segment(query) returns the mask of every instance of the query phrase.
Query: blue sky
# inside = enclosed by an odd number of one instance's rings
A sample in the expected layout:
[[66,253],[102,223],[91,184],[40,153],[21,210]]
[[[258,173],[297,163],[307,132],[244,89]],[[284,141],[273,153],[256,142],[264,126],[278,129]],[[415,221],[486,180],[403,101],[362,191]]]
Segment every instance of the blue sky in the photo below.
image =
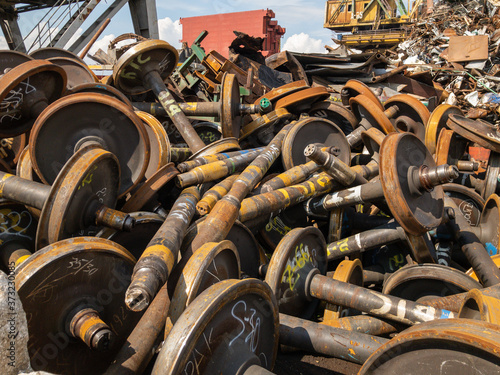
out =
[[[326,1],[320,0],[307,1],[299,0],[287,0],[283,1],[271,0],[264,1],[260,0],[249,1],[237,0],[199,0],[194,2],[188,1],[168,1],[156,0],[160,33],[160,37],[176,47],[180,46],[179,40],[181,36],[182,27],[177,20],[182,17],[186,17],[269,8],[275,12],[279,25],[286,28],[286,33],[282,39],[282,46],[287,49],[299,52],[325,52],[323,46],[327,44],[331,45],[331,31],[323,28],[325,5]],[[109,41],[121,34],[133,31],[129,9],[127,5],[119,11],[91,51],[101,48],[106,51]],[[19,21],[23,35],[27,35],[32,28],[39,23],[42,16],[42,12],[32,12],[22,15]],[[111,0],[102,0],[85,23],[83,25],[83,29],[87,27],[94,19],[106,9]],[[5,41],[0,37],[0,45]],[[75,34],[77,38],[81,30]]]

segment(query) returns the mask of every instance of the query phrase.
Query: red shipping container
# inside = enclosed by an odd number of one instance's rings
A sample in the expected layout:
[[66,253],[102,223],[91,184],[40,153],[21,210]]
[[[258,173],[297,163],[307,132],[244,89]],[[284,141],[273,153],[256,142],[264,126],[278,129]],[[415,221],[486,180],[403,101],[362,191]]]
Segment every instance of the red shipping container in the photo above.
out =
[[207,30],[209,35],[200,43],[207,53],[214,49],[227,58],[229,57],[229,47],[231,43],[236,37],[233,31],[237,31],[245,33],[253,37],[259,37],[264,38],[263,49],[262,54],[266,57],[280,51],[280,42],[281,36],[285,34],[285,29],[278,25],[277,20],[270,20],[275,17],[275,13],[269,9],[263,10],[248,11],[182,18],[179,20],[183,27],[181,42],[186,42],[190,46],[196,38],[203,30]]

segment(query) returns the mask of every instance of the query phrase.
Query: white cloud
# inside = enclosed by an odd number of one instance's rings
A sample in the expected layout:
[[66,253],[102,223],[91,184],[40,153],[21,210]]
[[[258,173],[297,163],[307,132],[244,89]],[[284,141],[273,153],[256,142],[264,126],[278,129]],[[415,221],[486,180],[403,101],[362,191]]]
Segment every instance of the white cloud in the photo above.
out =
[[181,44],[180,41],[182,37],[182,26],[179,20],[173,21],[168,17],[158,20],[159,34],[160,39],[166,41],[170,44],[176,48],[181,48]]
[[293,35],[287,38],[283,45],[282,50],[286,50],[295,52],[308,53],[326,53],[323,41],[319,39],[314,39],[307,34],[303,33]]
[[0,49],[9,49],[8,45],[6,41],[6,38],[4,36],[0,36]]
[[108,51],[108,46],[111,41],[117,37],[113,34],[109,34],[102,37],[95,42],[84,59],[86,63],[91,65],[96,64],[96,62],[88,57],[88,54],[93,55],[97,52],[98,49],[104,50],[102,51],[106,52]]
[[92,55],[96,53],[98,49],[102,49],[105,52],[109,51],[108,50],[108,46],[112,40],[116,38],[117,37],[113,34],[108,34],[96,41],[89,51],[90,55],[91,53]]

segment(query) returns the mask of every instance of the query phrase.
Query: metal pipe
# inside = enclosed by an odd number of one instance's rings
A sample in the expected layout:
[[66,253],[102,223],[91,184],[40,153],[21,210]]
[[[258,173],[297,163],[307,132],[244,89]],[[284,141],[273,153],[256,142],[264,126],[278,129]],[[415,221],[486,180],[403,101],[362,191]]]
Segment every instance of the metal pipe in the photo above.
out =
[[187,249],[188,253],[192,253],[207,242],[218,242],[225,239],[237,218],[242,200],[256,185],[263,177],[280,154],[283,140],[288,132],[296,123],[292,123],[284,126],[278,133],[261,154],[244,170],[233,184],[230,191],[219,201],[216,204],[211,212],[200,226],[197,235],[193,240]]
[[176,176],[176,185],[182,188],[193,185],[218,180],[243,169],[259,155],[259,152],[253,151],[245,154],[222,160],[196,167],[187,172],[180,174]]
[[400,330],[399,324],[387,321],[367,315],[356,315],[354,316],[349,316],[341,318],[324,321],[321,324],[327,325],[331,327],[339,328],[350,331],[377,336],[391,334]]
[[87,54],[96,41],[105,29],[109,24],[111,20],[110,18],[106,18],[106,19],[101,26],[96,32],[95,34],[84,49],[79,56],[83,60]]
[[306,180],[309,176],[321,168],[313,160],[304,164],[299,165],[292,168],[269,180],[260,186],[261,187],[254,190],[257,194],[265,193],[289,186],[300,183]]
[[331,176],[338,182],[345,186],[361,185],[367,182],[367,180],[361,176],[335,156],[320,149],[322,148],[310,143],[304,150],[304,155],[317,163],[325,172]]
[[239,174],[235,174],[228,177],[214,186],[206,192],[196,206],[198,213],[203,216],[209,213],[215,205],[220,199],[227,194],[235,180],[238,178]]
[[180,163],[177,165],[177,169],[182,173],[188,172],[194,168],[214,162],[243,155],[254,152],[259,154],[265,149],[262,147],[260,148],[250,149],[246,150],[236,151],[203,156],[198,157],[191,160]]
[[49,195],[51,187],[40,183],[20,178],[14,175],[3,172],[0,172],[0,197],[38,209],[42,209]]
[[184,189],[174,204],[163,224],[152,239],[136,264],[133,273],[131,283],[126,292],[125,301],[129,309],[133,311],[141,311],[145,309],[156,294],[160,286],[165,284],[177,261],[178,253],[183,239],[187,229],[194,215],[196,205],[200,197],[200,193],[197,187],[192,187]]
[[[329,278],[320,274],[316,274],[312,277],[308,276],[311,284],[306,289],[311,296],[334,304],[351,308],[377,316],[410,325],[437,319],[441,319],[454,318],[456,314],[450,311],[442,309],[438,309],[411,301],[389,295],[387,295],[365,288]],[[320,272],[317,269],[311,272]]]
[[166,283],[160,290],[137,324],[120,350],[117,354],[113,363],[107,370],[106,375],[123,375],[141,374],[154,354],[153,346],[161,340],[166,320],[167,314],[169,310],[170,301]]
[[[242,201],[239,216],[240,222],[246,222],[260,216],[266,216],[302,202],[306,199],[316,197],[323,194],[344,188],[341,184],[334,181],[332,177],[323,172],[315,176],[300,184],[295,185],[247,198]],[[372,172],[371,168],[366,168],[366,166],[355,166],[351,168],[364,177]],[[308,203],[306,203],[306,210],[310,209]],[[311,210],[307,214],[315,214]],[[327,211],[321,212],[324,215]]]
[[147,87],[150,88],[157,97],[161,104],[179,132],[188,145],[191,151],[195,153],[205,147],[204,143],[196,132],[187,118],[175,100],[173,96],[167,88],[160,75],[155,69],[146,74],[143,78]]
[[455,216],[454,220],[449,220],[447,224],[449,228],[461,245],[461,249],[477,276],[482,285],[486,287],[496,285],[500,283],[500,270],[491,258],[483,245],[478,238],[473,232],[469,224],[453,200],[445,195],[445,205],[452,208],[455,212]]
[[332,243],[328,244],[327,247],[328,261],[338,260],[354,254],[358,252],[364,252],[383,245],[406,240],[406,235],[402,227],[401,227],[393,220],[391,223],[374,229],[368,230]]
[[311,352],[343,359],[354,363],[363,364],[378,348],[389,340],[353,331],[349,331],[309,321],[280,313],[279,318],[280,322],[279,335],[280,344],[294,347]]

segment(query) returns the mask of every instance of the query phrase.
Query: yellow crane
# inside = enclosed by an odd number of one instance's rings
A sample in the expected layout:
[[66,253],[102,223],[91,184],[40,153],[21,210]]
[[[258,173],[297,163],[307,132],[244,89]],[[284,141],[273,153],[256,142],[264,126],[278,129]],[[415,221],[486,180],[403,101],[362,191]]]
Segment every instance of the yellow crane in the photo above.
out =
[[404,27],[414,22],[420,13],[418,10],[422,4],[422,0],[417,0],[410,4],[410,0],[406,4],[401,0],[329,0],[326,4],[325,21],[323,26],[337,32],[348,31],[353,32],[350,35],[346,34],[342,34],[341,43],[349,46],[366,47],[374,45],[385,46],[397,44],[405,39],[406,35]]

